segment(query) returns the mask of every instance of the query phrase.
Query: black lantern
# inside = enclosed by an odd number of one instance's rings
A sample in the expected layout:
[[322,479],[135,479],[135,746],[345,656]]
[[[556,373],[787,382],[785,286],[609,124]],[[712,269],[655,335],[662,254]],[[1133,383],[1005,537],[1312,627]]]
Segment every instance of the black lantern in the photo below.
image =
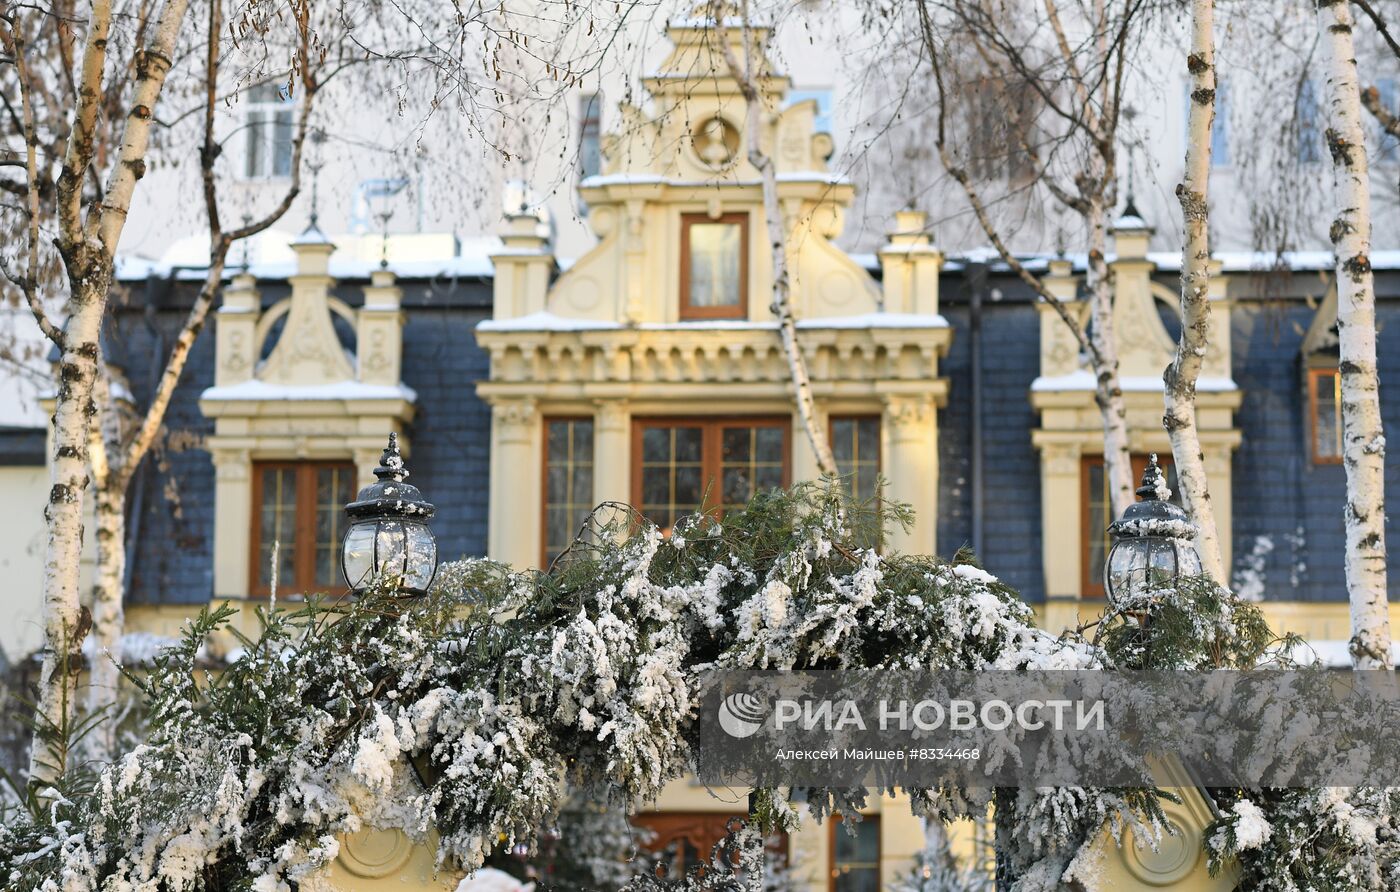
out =
[[1121,517],[1108,527],[1111,546],[1105,566],[1105,589],[1109,600],[1118,605],[1144,594],[1173,586],[1179,578],[1201,573],[1202,565],[1193,543],[1197,531],[1184,510],[1169,501],[1171,495],[1154,453],[1136,492],[1141,500],[1129,506]]
[[351,522],[343,540],[342,567],[347,583],[353,591],[363,591],[379,580],[396,580],[398,588],[406,594],[424,594],[435,575],[437,563],[436,542],[427,521],[434,515],[435,507],[425,500],[417,488],[404,482],[409,475],[398,447],[396,435],[391,433],[379,467],[374,472],[378,480],[360,491],[356,500],[345,508]]

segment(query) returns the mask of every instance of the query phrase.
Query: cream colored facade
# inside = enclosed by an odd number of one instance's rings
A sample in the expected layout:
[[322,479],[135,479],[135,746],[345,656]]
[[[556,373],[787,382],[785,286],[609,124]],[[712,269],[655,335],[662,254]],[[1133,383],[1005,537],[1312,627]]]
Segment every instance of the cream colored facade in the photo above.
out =
[[[346,460],[354,463],[362,484],[370,482],[388,431],[397,433],[405,450],[404,427],[413,416],[415,393],[400,380],[403,316],[393,274],[384,269],[373,272],[360,309],[353,309],[334,296],[328,261],[336,248],[314,227],[291,245],[297,259],[289,296],[264,310],[252,275],[237,275],[225,292],[217,315],[215,384],[201,395],[200,410],[215,421],[215,431],[207,443],[216,470],[214,602],[245,599],[251,592],[252,463],[262,460]],[[334,326],[338,317],[353,334],[353,351],[344,345]]]
[[[624,135],[605,140],[604,174],[584,181],[581,191],[598,244],[551,284],[554,260],[533,216],[512,217],[496,255],[494,318],[478,327],[477,340],[491,357],[491,377],[476,388],[493,409],[489,555],[517,566],[535,566],[541,553],[541,475],[518,470],[542,467],[543,418],[584,416],[594,420],[594,502],[632,501],[633,419],[640,416],[793,417],[788,464],[793,481],[818,477],[816,460],[793,410],[791,379],[769,304],[773,280],[758,175],[746,158],[748,141],[757,139],[775,163],[793,285],[792,300],[822,425],[834,413],[879,416],[883,469],[892,489],[917,510],[918,522],[890,543],[899,550],[931,554],[937,546],[937,410],[948,394],[937,367],[952,337],[938,310],[938,274],[943,258],[923,231],[923,215],[903,213],[881,255],[885,287],[834,245],[853,191],[849,183],[825,170],[831,136],[814,132],[815,103],[782,107],[788,80],[775,74],[763,79],[763,132],[745,133],[744,103],[704,28],[681,23],[668,30],[676,47],[657,75],[645,81],[654,101],[652,114],[624,108]],[[747,220],[747,313],[743,318],[709,321],[682,320],[680,275],[683,214],[717,220],[737,213]],[[718,118],[731,143],[718,163],[701,158],[699,127]]]
[[[1103,454],[1103,425],[1095,397],[1093,373],[1084,365],[1072,333],[1047,303],[1040,304],[1040,374],[1031,385],[1030,399],[1041,419],[1031,438],[1040,456],[1043,560],[1046,600],[1042,616],[1048,629],[1070,628],[1096,617],[1103,609],[1102,598],[1085,599],[1085,535],[1094,533],[1079,521],[1085,510],[1084,458]],[[1161,421],[1164,410],[1161,372],[1171,363],[1176,347],[1158,312],[1159,302],[1175,308],[1180,296],[1151,279],[1156,267],[1146,253],[1151,230],[1135,214],[1119,220],[1113,231],[1116,256],[1110,263],[1115,292],[1113,319],[1120,352],[1120,378],[1125,400],[1131,452],[1136,455],[1155,453],[1170,457],[1171,447]],[[1232,416],[1242,396],[1231,376],[1229,282],[1216,265],[1210,288],[1213,331],[1227,335],[1212,339],[1198,386],[1197,417],[1206,470],[1210,480],[1225,565],[1230,567],[1232,470],[1232,453],[1242,438]],[[1046,283],[1087,325],[1089,309],[1068,261],[1051,259]]]

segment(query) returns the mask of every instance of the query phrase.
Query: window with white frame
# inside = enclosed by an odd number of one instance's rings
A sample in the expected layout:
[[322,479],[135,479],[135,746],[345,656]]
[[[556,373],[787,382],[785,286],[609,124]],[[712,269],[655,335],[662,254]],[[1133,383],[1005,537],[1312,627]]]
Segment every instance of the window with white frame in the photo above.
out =
[[257,85],[248,90],[243,100],[244,110],[244,150],[243,178],[252,180],[288,177],[291,173],[293,135],[294,106],[286,84],[269,82]]

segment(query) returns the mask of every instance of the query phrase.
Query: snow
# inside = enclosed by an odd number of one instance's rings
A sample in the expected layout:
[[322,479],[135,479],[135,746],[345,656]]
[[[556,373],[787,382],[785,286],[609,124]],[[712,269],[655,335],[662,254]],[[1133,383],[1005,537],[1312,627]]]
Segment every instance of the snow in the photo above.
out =
[[546,311],[542,311],[513,318],[484,320],[476,325],[478,331],[570,331],[615,330],[622,327],[618,322],[594,320],[566,317]]
[[[178,643],[178,639],[142,631],[124,633],[120,640],[120,661],[122,665],[131,667],[150,666],[162,650]],[[98,657],[96,641],[91,635],[83,640],[82,650],[84,656],[90,665]]]
[[[1096,389],[1096,378],[1091,370],[1079,369],[1071,373],[1057,376],[1039,376],[1031,384],[1032,392],[1090,391]],[[1164,388],[1161,377],[1145,376],[1125,376],[1118,379],[1123,392],[1159,392]],[[1230,377],[1201,376],[1196,387],[1199,392],[1228,392],[1238,390],[1237,384]]]
[[319,385],[281,385],[258,380],[252,380],[233,385],[217,386],[204,389],[200,400],[214,401],[295,401],[405,400],[409,402],[416,401],[416,392],[406,385],[376,385],[348,380]]
[[1151,228],[1143,218],[1134,214],[1125,214],[1114,221],[1112,228],[1116,231],[1148,230]]
[[1330,668],[1351,668],[1351,657],[1349,649],[1349,641],[1336,639],[1318,639],[1304,642],[1295,647],[1290,655],[1293,660],[1303,665],[1314,665]]
[[[950,327],[946,318],[939,314],[910,314],[875,312],[848,316],[829,316],[796,320],[797,328],[805,330],[860,329],[933,329]],[[545,311],[518,317],[486,320],[477,324],[477,330],[490,332],[541,331],[572,332],[622,330],[628,327],[618,322],[569,317]],[[722,320],[638,323],[631,328],[645,331],[776,331],[779,325],[774,321]]]
[[1275,545],[1271,536],[1261,535],[1255,537],[1250,553],[1239,558],[1239,564],[1233,576],[1233,587],[1237,596],[1246,601],[1258,602],[1264,599],[1267,578],[1265,570],[1268,556],[1274,551]]
[[1271,838],[1273,829],[1257,805],[1247,799],[1242,799],[1233,806],[1230,813],[1234,816],[1233,828],[1237,845],[1236,849],[1240,851],[1252,849],[1261,846]]
[[535,887],[534,883],[522,884],[508,873],[492,868],[483,868],[466,877],[457,886],[455,892],[531,892]]
[[849,316],[833,316],[797,320],[797,328],[804,329],[870,328],[891,329],[940,328],[950,327],[948,321],[940,314],[914,314],[876,312]]

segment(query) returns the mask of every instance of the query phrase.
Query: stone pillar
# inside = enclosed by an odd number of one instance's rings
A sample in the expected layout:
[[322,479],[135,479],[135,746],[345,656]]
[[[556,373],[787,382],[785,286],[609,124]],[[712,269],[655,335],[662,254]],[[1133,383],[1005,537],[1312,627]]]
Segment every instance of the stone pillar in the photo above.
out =
[[[798,412],[794,411],[792,415],[792,424],[790,436],[791,448],[791,483],[819,480],[822,475],[805,426]],[[816,409],[819,428],[830,437],[830,423],[829,414],[819,402]]]
[[595,400],[594,433],[594,503],[599,504],[608,501],[631,503],[632,456],[631,417],[629,404],[624,399]]
[[1221,557],[1228,579],[1232,573],[1232,546],[1233,542],[1232,507],[1232,461],[1233,445],[1228,442],[1208,442],[1202,444],[1204,466],[1210,489],[1221,553]]
[[493,319],[506,319],[543,312],[554,260],[548,240],[540,234],[541,220],[536,216],[527,212],[508,216],[501,237],[504,244],[503,250],[491,255],[495,270],[493,282]]
[[371,272],[371,284],[364,288],[364,305],[357,315],[356,347],[358,380],[362,383],[396,387],[401,381],[401,360],[403,317],[401,306],[402,291],[395,285],[395,275],[385,268]]
[[215,488],[214,553],[214,600],[247,598],[250,591],[250,538],[253,519],[251,465],[250,452],[245,449],[215,448],[212,453],[216,474]]
[[492,406],[492,439],[488,531],[488,557],[520,570],[538,565],[541,548],[542,495],[541,490],[541,426],[533,399],[499,399]]
[[939,305],[939,274],[944,257],[933,244],[927,232],[927,214],[921,211],[903,210],[895,214],[895,230],[889,234],[888,242],[879,250],[884,296],[884,311],[892,313],[937,314]]
[[892,550],[912,554],[935,554],[936,548],[938,475],[936,407],[930,394],[886,396],[882,419],[882,449],[886,457],[885,468],[889,492],[894,499],[910,504],[915,513],[914,522],[908,531],[897,527],[888,532],[888,544]]
[[221,303],[216,316],[216,355],[215,386],[228,386],[242,383],[251,380],[258,356],[259,345],[256,340],[256,329],[260,314],[260,296],[253,276],[245,272],[235,276],[229,286],[224,289]]
[[1078,611],[1081,592],[1083,544],[1081,540],[1081,451],[1079,443],[1043,443],[1041,447],[1041,492],[1043,577],[1045,586],[1045,628],[1055,633],[1079,623]]

